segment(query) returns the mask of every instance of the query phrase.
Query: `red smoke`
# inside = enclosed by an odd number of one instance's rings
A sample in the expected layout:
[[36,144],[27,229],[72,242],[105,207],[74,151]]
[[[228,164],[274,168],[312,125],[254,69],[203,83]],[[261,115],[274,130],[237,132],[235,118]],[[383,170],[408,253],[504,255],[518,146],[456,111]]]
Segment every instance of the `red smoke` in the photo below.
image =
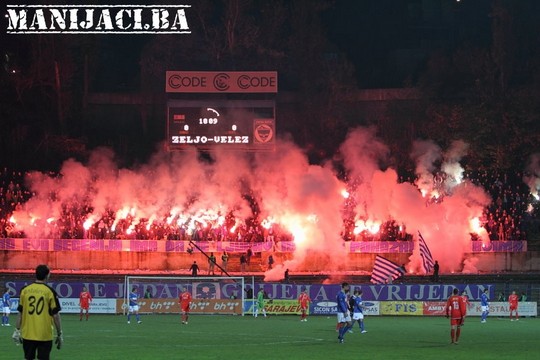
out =
[[[88,204],[91,210],[80,225],[88,228],[97,223],[107,211],[114,213],[115,227],[123,222],[130,224],[126,232],[144,220],[149,228],[154,222],[164,222],[192,227],[196,224],[233,222],[234,227],[249,219],[256,219],[268,227],[273,222],[293,234],[297,249],[293,258],[267,273],[267,279],[280,279],[285,269],[301,270],[308,258],[321,256],[324,260],[317,263],[321,270],[339,269],[345,256],[342,237],[345,197],[349,205],[348,214],[353,217],[357,226],[377,230],[377,225],[392,219],[406,227],[408,234],[422,233],[435,259],[439,261],[442,272],[462,270],[464,253],[470,250],[471,219],[481,218],[483,210],[491,201],[483,189],[461,179],[462,169],[459,163],[466,150],[466,144],[456,141],[446,153],[432,142],[420,142],[415,144],[412,156],[417,162],[417,184],[399,183],[395,169],[382,170],[380,166],[389,154],[388,147],[375,137],[375,130],[359,128],[351,131],[340,148],[348,183],[340,180],[331,164],[310,165],[302,149],[287,141],[278,142],[275,153],[246,154],[235,152],[213,152],[211,161],[200,159],[196,151],[177,153],[156,153],[149,163],[134,169],[117,168],[112,151],[104,149],[95,150],[87,164],[68,159],[63,165],[58,178],[32,171],[26,181],[34,195],[13,217],[18,227],[31,237],[52,236],[55,224],[66,210]],[[419,256],[415,251],[407,267],[420,272]],[[257,212],[246,198],[247,194],[257,205]],[[474,261],[468,261],[469,270],[474,270]]]

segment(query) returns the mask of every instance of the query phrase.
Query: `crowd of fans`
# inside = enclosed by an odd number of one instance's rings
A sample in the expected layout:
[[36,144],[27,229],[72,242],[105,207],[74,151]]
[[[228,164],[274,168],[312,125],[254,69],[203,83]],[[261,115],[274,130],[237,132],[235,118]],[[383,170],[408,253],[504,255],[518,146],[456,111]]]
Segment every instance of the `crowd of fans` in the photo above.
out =
[[0,237],[6,237],[10,228],[9,219],[12,212],[17,209],[22,208],[22,204],[32,195],[23,187],[25,173],[13,171],[6,168],[0,169]]
[[[205,218],[198,216],[196,221],[188,216],[180,226],[176,220],[171,222],[168,218],[150,220],[148,219],[136,219],[130,215],[118,219],[115,211],[110,210],[103,214],[100,219],[88,226],[84,223],[93,209],[87,204],[74,200],[68,205],[63,205],[60,218],[52,221],[45,219],[36,219],[35,225],[40,228],[40,232],[47,238],[79,239],[83,238],[96,239],[159,239],[205,241],[232,241],[239,242],[292,241],[292,234],[282,230],[278,224],[264,226],[254,217],[241,222],[233,216],[232,212],[219,217]],[[11,222],[13,211],[24,209],[24,203],[34,195],[24,187],[24,180],[27,173],[12,171],[5,168],[0,171],[0,237],[22,238],[28,236]],[[246,200],[251,203],[253,199],[245,195]],[[256,215],[256,210],[252,209]]]
[[488,234],[490,240],[523,240],[527,239],[527,230],[530,224],[536,216],[537,206],[534,205],[538,202],[530,193],[530,189],[523,181],[523,174],[519,173],[510,174],[484,171],[466,174],[466,176],[471,182],[484,188],[492,198],[492,203],[485,211],[482,223]]
[[[172,222],[167,219],[135,219],[129,215],[121,219],[117,219],[117,214],[112,210],[102,215],[102,217],[87,227],[84,222],[92,211],[91,207],[86,204],[74,202],[63,207],[61,217],[50,222],[41,219],[40,227],[47,238],[159,239],[206,241],[235,241],[239,242],[292,241],[292,235],[277,224],[266,224],[255,217],[241,222],[231,213],[205,220],[188,218],[180,226],[176,220]],[[534,198],[530,195],[528,187],[523,182],[520,174],[509,175],[486,172],[466,173],[466,178],[487,191],[493,200],[490,206],[486,208],[482,224],[486,229],[491,240],[525,240],[527,225],[535,216]],[[13,211],[24,208],[24,203],[33,196],[24,185],[25,173],[14,171],[5,168],[0,171],[0,237],[27,237],[25,233],[16,228],[10,220]],[[352,197],[345,200],[343,215],[344,220],[342,236],[345,241],[388,241],[411,240],[413,236],[407,232],[405,226],[394,219],[390,219],[371,228],[367,227],[358,232],[354,211],[356,205]],[[250,203],[253,213],[257,215],[257,206],[252,198],[248,196],[244,198]],[[476,234],[471,234],[474,241]]]

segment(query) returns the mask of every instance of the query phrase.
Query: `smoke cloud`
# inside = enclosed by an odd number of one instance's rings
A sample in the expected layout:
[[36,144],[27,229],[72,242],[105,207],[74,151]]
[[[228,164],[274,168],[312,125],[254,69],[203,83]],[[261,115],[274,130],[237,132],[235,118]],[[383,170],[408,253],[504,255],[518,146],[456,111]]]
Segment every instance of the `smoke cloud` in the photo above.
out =
[[[85,164],[71,159],[63,163],[59,177],[32,171],[27,178],[27,185],[35,195],[13,214],[17,227],[31,237],[57,236],[57,223],[78,221],[65,214],[85,208],[81,227],[87,228],[98,223],[106,213],[114,220],[113,227],[127,224],[126,232],[142,222],[150,225],[164,222],[193,229],[198,224],[228,223],[233,228],[249,221],[278,226],[292,235],[297,249],[291,259],[283,260],[266,274],[266,280],[282,279],[285,270],[339,270],[345,266],[346,251],[342,239],[345,219],[350,218],[356,231],[369,230],[376,235],[382,223],[393,220],[413,235],[421,232],[443,272],[461,271],[465,252],[469,251],[471,243],[470,232],[483,232],[477,221],[490,200],[485,191],[462,178],[463,170],[459,162],[466,153],[467,144],[458,140],[445,152],[433,141],[417,141],[411,155],[416,162],[417,182],[413,183],[400,183],[395,169],[387,168],[388,148],[376,135],[376,128],[358,128],[350,131],[339,152],[341,162],[346,174],[338,173],[331,162],[319,166],[310,164],[303,150],[290,141],[280,140],[276,145],[277,151],[270,153],[213,152],[210,158],[203,158],[195,151],[167,153],[159,150],[148,163],[131,169],[118,167],[111,150],[97,148]],[[406,268],[421,273],[420,258],[416,250]]]
[[537,200],[540,199],[539,193],[540,187],[540,153],[535,153],[530,156],[528,163],[526,167],[526,172],[524,176],[523,180],[529,187],[531,195]]
[[431,140],[423,141],[414,141],[411,157],[416,163],[416,171],[417,179],[415,183],[424,197],[428,194],[433,194],[435,185],[434,172],[436,168],[435,163],[441,159],[442,155],[440,147]]

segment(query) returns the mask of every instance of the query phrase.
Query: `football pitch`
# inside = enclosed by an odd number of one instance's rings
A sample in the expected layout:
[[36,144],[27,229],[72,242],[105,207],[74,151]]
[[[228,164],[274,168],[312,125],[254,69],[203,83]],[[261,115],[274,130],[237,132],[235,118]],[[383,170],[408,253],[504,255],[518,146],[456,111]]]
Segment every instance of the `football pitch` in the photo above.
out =
[[[481,324],[478,317],[468,318],[462,332],[459,345],[450,345],[449,319],[438,317],[367,317],[365,321],[367,333],[361,334],[356,323],[353,332],[346,335],[344,344],[338,344],[334,316],[310,316],[307,322],[300,322],[299,317],[287,316],[271,316],[267,317],[191,315],[189,325],[181,325],[179,315],[141,315],[142,324],[137,324],[133,317],[131,324],[127,324],[125,315],[92,315],[89,321],[79,321],[78,315],[64,314],[62,318],[65,344],[61,350],[52,349],[51,359],[62,359],[102,360],[111,359],[256,359],[310,359],[342,359],[346,358],[379,359],[538,359],[540,355],[538,344],[538,337],[540,333],[540,319],[526,318],[511,323],[507,318],[490,317],[486,324]],[[2,359],[22,359],[22,348],[11,341],[12,327],[0,327],[0,351]],[[11,316],[11,323],[15,324],[15,316]]]

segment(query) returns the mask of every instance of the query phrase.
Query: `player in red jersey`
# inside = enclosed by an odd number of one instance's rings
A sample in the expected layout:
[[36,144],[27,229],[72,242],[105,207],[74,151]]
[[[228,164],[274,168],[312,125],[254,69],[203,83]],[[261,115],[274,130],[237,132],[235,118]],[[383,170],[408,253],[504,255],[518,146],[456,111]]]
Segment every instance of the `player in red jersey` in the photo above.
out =
[[181,314],[182,324],[188,324],[188,320],[191,301],[192,300],[192,296],[191,294],[185,286],[182,293],[179,296],[179,303],[181,308],[182,316]]
[[86,287],[82,287],[84,288],[80,294],[79,300],[80,312],[80,321],[82,321],[83,316],[83,312],[87,313],[86,314],[86,321],[88,321],[89,315],[89,305],[92,300],[93,300],[91,295],[88,291]]
[[465,312],[465,308],[463,300],[462,302],[462,297],[458,295],[459,292],[457,288],[455,288],[452,295],[448,299],[446,306],[446,318],[450,317],[451,325],[451,344],[458,344],[459,336],[460,338],[461,326]]
[[519,299],[517,293],[516,295],[516,291],[513,291],[511,295],[508,298],[510,313],[510,320],[513,321],[515,320],[513,319],[512,318],[512,314],[515,313],[515,319],[516,321],[519,320],[518,309],[518,301]]
[[467,312],[468,307],[470,304],[469,298],[465,290],[461,294],[461,298],[463,305],[463,319],[461,325],[462,327],[464,324],[464,323]]
[[305,288],[303,288],[299,296],[298,301],[299,304],[301,309],[301,317],[300,321],[307,321],[307,311],[311,300],[308,294],[307,293]]

